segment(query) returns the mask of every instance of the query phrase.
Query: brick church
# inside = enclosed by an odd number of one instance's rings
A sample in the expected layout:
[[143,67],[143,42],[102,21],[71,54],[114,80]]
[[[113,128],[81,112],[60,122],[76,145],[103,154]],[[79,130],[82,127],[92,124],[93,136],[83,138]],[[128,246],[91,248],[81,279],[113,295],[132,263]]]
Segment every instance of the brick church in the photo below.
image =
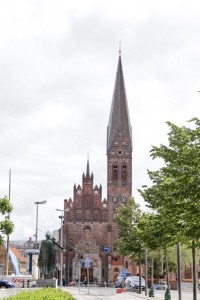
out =
[[[119,54],[119,58],[112,102],[107,130],[107,199],[102,199],[102,186],[94,185],[94,175],[90,171],[89,159],[87,160],[86,171],[82,176],[82,185],[74,185],[73,194],[73,198],[64,201],[64,208],[63,237],[63,244],[65,249],[63,261],[63,274],[68,282],[80,276],[82,282],[88,271],[89,281],[99,284],[106,282],[113,283],[120,272],[124,268],[136,275],[137,272],[135,264],[130,259],[119,256],[116,251],[117,229],[115,218],[116,210],[122,203],[126,204],[132,195],[132,131],[129,117],[129,113],[122,68],[121,54]],[[92,259],[87,269],[83,261],[86,257]]]

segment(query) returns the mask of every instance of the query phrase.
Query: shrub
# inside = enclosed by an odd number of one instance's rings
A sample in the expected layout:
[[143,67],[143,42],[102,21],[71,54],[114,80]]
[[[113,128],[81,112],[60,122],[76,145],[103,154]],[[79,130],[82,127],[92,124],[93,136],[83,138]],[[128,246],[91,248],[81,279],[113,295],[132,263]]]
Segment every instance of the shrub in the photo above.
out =
[[18,300],[76,300],[67,292],[63,291],[59,289],[53,288],[43,288],[45,289],[41,289],[29,291],[20,292],[19,294],[5,298],[3,299]]

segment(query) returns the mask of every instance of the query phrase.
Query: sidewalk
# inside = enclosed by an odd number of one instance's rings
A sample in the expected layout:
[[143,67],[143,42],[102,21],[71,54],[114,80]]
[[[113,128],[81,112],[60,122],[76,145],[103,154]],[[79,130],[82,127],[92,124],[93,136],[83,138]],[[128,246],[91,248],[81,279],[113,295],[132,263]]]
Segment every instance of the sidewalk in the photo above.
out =
[[[164,300],[165,298],[165,290],[154,290],[154,297],[148,297],[149,293],[146,297],[144,292],[141,293],[143,294],[138,294],[135,292],[130,292],[116,293],[116,289],[114,288],[89,288],[89,294],[87,288],[80,288],[80,294],[79,292],[79,288],[77,287],[64,287],[63,289],[67,291],[77,300],[143,300],[147,299],[151,300]],[[184,300],[189,300],[193,299],[193,294],[191,289],[183,289],[181,292],[181,299]],[[171,296],[171,300],[179,300],[179,296],[180,296],[177,290],[171,290],[170,292]],[[197,300],[200,300],[200,291],[197,291]]]
[[75,287],[67,287],[63,289],[67,291],[77,300],[118,300],[116,299],[122,300],[120,299],[127,300],[135,300],[152,299],[159,300],[164,299],[163,295],[157,294],[155,294],[155,297],[151,297],[145,296],[144,291],[142,294],[138,294],[135,292],[130,292],[116,293],[116,290],[105,292],[105,288],[103,291],[100,287],[97,294],[97,290],[91,289],[89,291],[89,295],[87,289],[80,289],[80,294],[79,292],[79,288]]

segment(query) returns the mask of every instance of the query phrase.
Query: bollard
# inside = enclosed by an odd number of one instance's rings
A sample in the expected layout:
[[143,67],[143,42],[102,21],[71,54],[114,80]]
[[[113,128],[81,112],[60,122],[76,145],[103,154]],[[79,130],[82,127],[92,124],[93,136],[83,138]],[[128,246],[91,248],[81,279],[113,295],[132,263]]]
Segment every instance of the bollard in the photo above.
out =
[[154,297],[155,295],[154,294],[154,290],[152,286],[149,290],[149,297]]
[[107,284],[105,280],[104,283],[105,287],[107,287]]
[[166,289],[165,296],[165,300],[171,300],[170,290],[169,287]]

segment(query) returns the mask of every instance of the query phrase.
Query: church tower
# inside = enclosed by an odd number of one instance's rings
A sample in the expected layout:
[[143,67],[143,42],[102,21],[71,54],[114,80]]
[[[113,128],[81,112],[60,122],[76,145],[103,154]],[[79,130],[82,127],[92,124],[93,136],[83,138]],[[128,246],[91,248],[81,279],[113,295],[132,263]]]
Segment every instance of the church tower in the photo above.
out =
[[[64,238],[65,252],[63,255],[64,266],[63,273],[68,282],[76,278],[80,278],[82,282],[87,275],[90,282],[95,282],[100,285],[105,282],[110,283],[114,283],[117,276],[124,267],[133,273],[133,264],[126,258],[119,256],[116,250],[117,230],[117,226],[115,220],[116,209],[122,204],[127,204],[132,194],[132,138],[131,129],[122,68],[121,55],[119,55],[118,65],[111,108],[107,132],[107,199],[102,199],[102,186],[94,185],[94,176],[90,171],[89,158],[87,161],[86,172],[83,172],[82,179],[82,186],[74,184],[73,194],[73,198],[65,199],[64,204],[63,236]],[[90,260],[90,264],[85,262]]]
[[113,96],[110,114],[109,121],[107,129],[107,190],[108,212],[108,222],[112,225],[116,210],[122,203],[127,203],[129,199],[132,195],[132,130],[129,117],[129,113],[127,100],[126,95],[122,66],[121,53],[119,57],[116,77]]

